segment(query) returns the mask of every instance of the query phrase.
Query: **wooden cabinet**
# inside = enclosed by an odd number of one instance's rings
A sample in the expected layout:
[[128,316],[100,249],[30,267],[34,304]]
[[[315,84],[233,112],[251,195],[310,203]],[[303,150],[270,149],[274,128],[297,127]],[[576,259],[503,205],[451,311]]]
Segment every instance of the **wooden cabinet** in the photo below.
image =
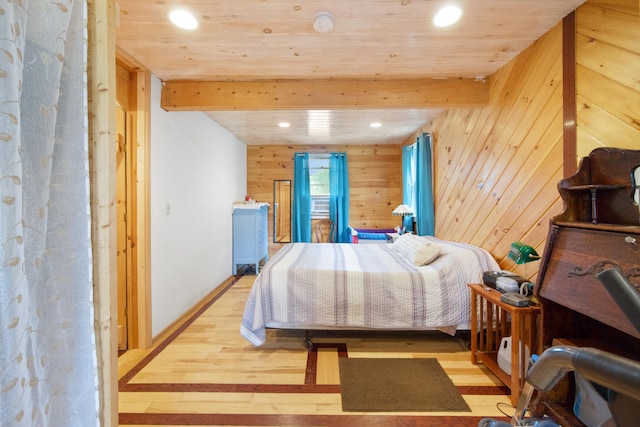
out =
[[547,244],[548,250],[544,259],[544,272],[539,279],[540,285],[538,291],[543,303],[543,326],[541,338],[541,344],[548,346],[554,338],[577,338],[590,337],[597,333],[607,337],[609,332],[592,321],[595,321],[640,340],[640,334],[632,325],[595,275],[599,271],[617,266],[625,273],[640,266],[640,227],[626,227],[599,229],[589,225],[553,223],[550,228]]
[[[470,284],[472,313],[471,326],[471,360],[473,364],[482,363],[511,390],[511,403],[516,407],[525,378],[525,373],[528,362],[529,355],[535,353],[537,316],[540,310],[537,306],[517,307],[500,301],[501,292],[480,284]],[[498,351],[503,338],[511,336],[511,352],[510,356],[511,364],[510,375],[498,365]]]
[[232,274],[236,276],[238,265],[254,264],[256,273],[258,274],[260,261],[268,259],[268,203],[254,203],[256,204],[238,205],[234,206],[233,213],[233,261]]
[[[541,351],[550,346],[561,344],[594,347],[640,361],[640,335],[595,275],[608,268],[619,268],[630,281],[638,283],[640,268],[640,228],[638,207],[632,202],[630,170],[640,164],[640,151],[611,148],[599,148],[583,159],[576,174],[561,181],[558,187],[564,202],[564,211],[552,219],[534,293],[541,303],[541,328],[538,345]],[[571,409],[574,398],[572,387],[563,386],[561,390],[554,390],[541,398],[543,410],[563,425],[581,425],[573,416]]]

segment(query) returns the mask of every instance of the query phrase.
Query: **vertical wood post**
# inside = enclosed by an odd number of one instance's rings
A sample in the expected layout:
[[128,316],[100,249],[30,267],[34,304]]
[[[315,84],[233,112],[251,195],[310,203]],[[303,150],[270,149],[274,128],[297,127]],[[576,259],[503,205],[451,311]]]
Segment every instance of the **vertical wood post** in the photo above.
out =
[[577,125],[576,98],[576,33],[575,11],[564,17],[562,26],[563,30],[562,43],[563,71],[563,175],[565,178],[575,174],[577,167],[577,146],[576,129]]
[[113,0],[87,0],[88,30],[88,106],[89,158],[91,197],[95,326],[99,382],[100,416],[100,426],[118,426],[117,349],[117,278],[115,208],[116,186],[116,151],[114,145],[116,132],[115,113],[115,18],[115,6]]

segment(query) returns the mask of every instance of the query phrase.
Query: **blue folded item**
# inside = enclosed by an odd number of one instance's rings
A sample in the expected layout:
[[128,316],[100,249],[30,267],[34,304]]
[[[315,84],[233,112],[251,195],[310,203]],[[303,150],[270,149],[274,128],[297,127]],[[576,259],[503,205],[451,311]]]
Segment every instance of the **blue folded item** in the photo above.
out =
[[361,240],[386,240],[386,234],[382,233],[359,232],[358,232],[358,238]]
[[359,240],[386,240],[387,238],[386,233],[393,233],[396,231],[393,229],[358,229],[354,229],[357,231]]

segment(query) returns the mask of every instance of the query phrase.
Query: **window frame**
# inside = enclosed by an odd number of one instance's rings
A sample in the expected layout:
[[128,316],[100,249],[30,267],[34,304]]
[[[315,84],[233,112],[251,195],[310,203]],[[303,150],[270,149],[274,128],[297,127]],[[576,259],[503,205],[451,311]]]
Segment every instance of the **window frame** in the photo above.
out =
[[[311,212],[311,219],[329,219],[330,217],[329,205],[330,193],[326,194],[314,194],[313,190],[313,186],[310,186]],[[325,169],[330,171],[330,153],[317,153],[313,154],[309,153],[309,172],[310,178],[313,173],[312,171],[325,170]],[[319,162],[323,163],[319,166],[311,165]],[[317,205],[322,206],[323,209],[316,209]]]

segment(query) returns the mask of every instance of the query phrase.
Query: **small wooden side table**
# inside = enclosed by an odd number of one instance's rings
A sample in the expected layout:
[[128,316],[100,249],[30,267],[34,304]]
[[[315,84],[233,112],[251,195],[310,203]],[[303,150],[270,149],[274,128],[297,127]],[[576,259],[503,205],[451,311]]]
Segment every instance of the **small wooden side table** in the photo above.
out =
[[[537,340],[537,321],[540,310],[539,306],[517,307],[500,301],[501,292],[481,284],[469,284],[471,292],[471,361],[475,366],[479,362],[483,364],[511,390],[511,404],[517,406],[520,393],[525,381],[529,355],[534,353]],[[511,336],[511,376],[502,370],[498,364],[498,352],[502,338]],[[518,351],[522,347],[523,351]]]

